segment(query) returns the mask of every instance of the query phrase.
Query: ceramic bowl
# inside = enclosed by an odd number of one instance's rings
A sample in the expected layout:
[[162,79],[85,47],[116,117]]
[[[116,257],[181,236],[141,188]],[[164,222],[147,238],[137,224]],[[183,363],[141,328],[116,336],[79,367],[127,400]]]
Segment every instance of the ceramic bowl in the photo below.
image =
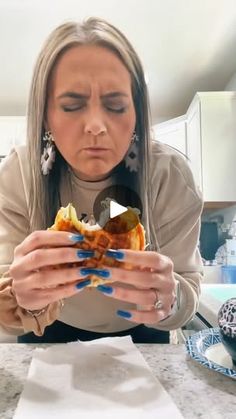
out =
[[227,351],[230,355],[232,359],[234,367],[236,368],[236,297],[228,300],[222,305],[219,311],[218,316],[218,321],[220,334],[222,343]]

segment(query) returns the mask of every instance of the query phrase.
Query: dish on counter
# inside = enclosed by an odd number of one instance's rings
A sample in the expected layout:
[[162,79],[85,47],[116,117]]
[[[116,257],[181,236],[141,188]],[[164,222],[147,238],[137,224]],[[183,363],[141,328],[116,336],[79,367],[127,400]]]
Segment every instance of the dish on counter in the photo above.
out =
[[186,343],[186,347],[189,354],[191,358],[192,358],[202,365],[208,368],[218,372],[236,380],[236,369],[233,369],[233,365],[232,360],[230,356],[225,349],[221,341],[220,333],[219,332],[219,328],[209,328],[196,333],[188,337]]
[[231,357],[233,362],[233,368],[236,369],[236,298],[233,297],[224,302],[219,311],[218,316],[218,322],[220,335],[222,343],[227,351]]

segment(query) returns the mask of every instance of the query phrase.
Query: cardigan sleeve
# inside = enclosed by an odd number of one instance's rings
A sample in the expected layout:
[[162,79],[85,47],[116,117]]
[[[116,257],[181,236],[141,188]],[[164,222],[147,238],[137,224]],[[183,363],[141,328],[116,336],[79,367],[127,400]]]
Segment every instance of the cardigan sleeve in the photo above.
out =
[[178,309],[176,308],[171,315],[156,325],[159,330],[172,330],[183,326],[193,317],[198,307],[200,288],[203,272],[202,261],[198,247],[200,228],[200,218],[202,210],[203,202],[201,194],[195,184],[192,173],[185,159],[175,151],[168,150],[168,153],[163,151],[161,146],[159,152],[154,153],[154,159],[157,163],[153,166],[152,177],[153,199],[153,220],[161,253],[169,257],[172,261],[174,265],[174,274],[179,283],[180,304]]
[[42,335],[46,326],[52,323],[59,316],[60,306],[60,302],[50,304],[45,312],[40,316],[36,318],[28,314],[25,310],[18,306],[16,299],[12,291],[12,279],[9,275],[8,271],[14,257],[14,250],[16,246],[22,242],[29,233],[29,218],[26,195],[27,182],[27,178],[22,176],[22,168],[16,150],[12,150],[11,154],[0,164],[0,327],[5,332],[18,335],[31,331],[38,335]]

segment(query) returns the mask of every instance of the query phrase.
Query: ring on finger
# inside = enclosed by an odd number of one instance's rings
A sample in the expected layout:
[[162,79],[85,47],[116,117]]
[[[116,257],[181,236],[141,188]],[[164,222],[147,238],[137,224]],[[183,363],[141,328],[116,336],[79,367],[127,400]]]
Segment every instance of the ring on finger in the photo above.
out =
[[158,292],[156,289],[153,289],[155,293],[156,299],[154,302],[153,306],[155,310],[157,310],[162,309],[163,305],[163,303],[161,299],[159,299]]

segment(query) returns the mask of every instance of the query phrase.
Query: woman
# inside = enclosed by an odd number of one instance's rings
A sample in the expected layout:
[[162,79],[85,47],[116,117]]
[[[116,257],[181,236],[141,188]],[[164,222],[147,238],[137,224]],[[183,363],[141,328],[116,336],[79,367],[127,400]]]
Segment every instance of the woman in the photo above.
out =
[[[195,187],[191,173],[182,157],[169,148],[151,140],[148,99],[142,66],[134,50],[121,32],[103,20],[91,18],[82,24],[67,23],[54,30],[41,51],[34,71],[28,107],[28,123],[27,146],[16,147],[0,167],[0,218],[0,262],[2,275],[0,289],[0,323],[3,329],[21,336],[17,339],[21,342],[64,342],[77,339],[88,340],[103,336],[131,334],[135,342],[168,342],[169,330],[181,327],[192,317],[197,308],[201,273],[201,260],[197,248],[202,201]],[[149,251],[120,251],[120,257],[140,267],[129,271],[119,268],[105,269],[97,275],[111,276],[115,283],[92,291],[87,289],[89,280],[84,272],[75,268],[52,270],[52,264],[81,261],[92,254],[77,253],[72,246],[79,238],[65,232],[45,231],[53,223],[56,213],[60,207],[72,202],[81,217],[93,212],[93,204],[98,194],[106,188],[117,184],[127,186],[136,192],[141,199],[143,210],[141,220],[145,228]],[[117,190],[117,203],[123,191]],[[181,289],[177,300],[177,283]],[[140,306],[145,306],[147,310],[139,310]],[[148,271],[144,273],[140,271],[144,267]]]

